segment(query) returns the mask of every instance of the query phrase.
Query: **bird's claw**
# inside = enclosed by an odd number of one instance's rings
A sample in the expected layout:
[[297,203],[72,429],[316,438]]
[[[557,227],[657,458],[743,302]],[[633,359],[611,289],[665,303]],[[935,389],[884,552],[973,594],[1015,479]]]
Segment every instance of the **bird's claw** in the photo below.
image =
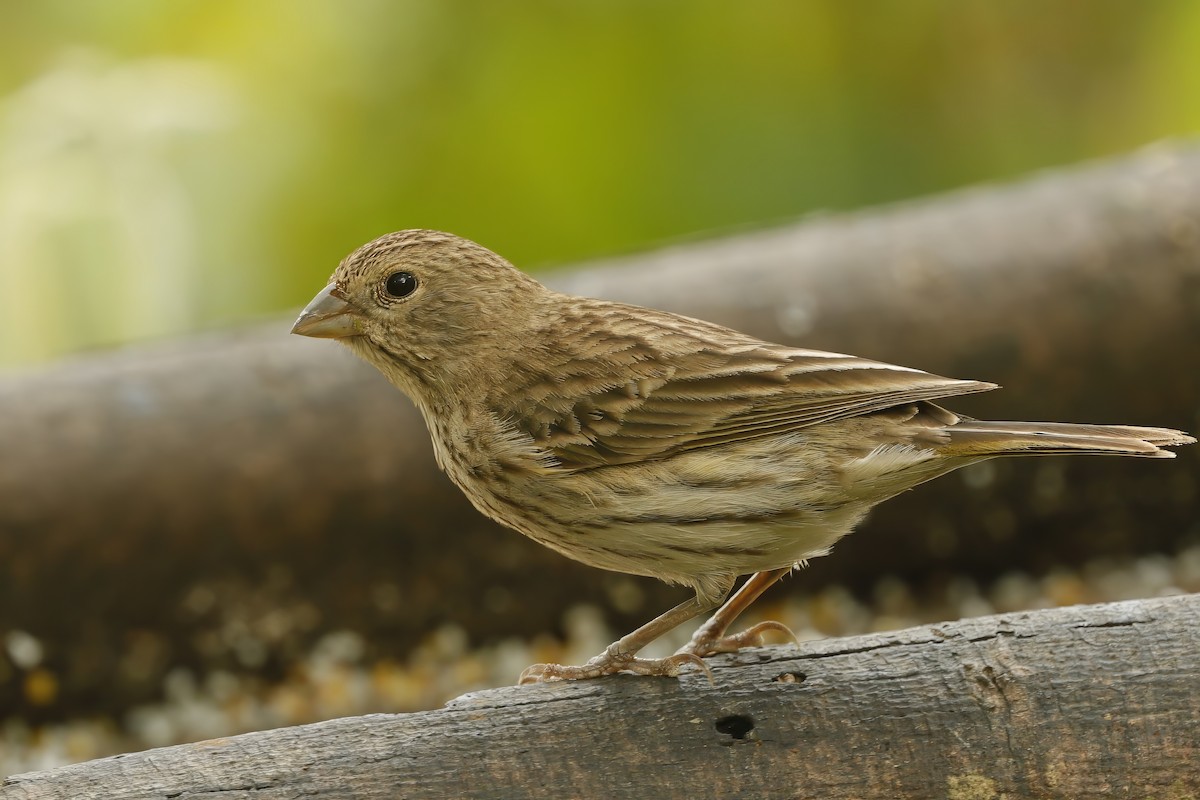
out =
[[706,630],[703,625],[687,644],[678,651],[676,655],[688,654],[700,657],[721,653],[735,652],[745,647],[764,645],[763,634],[769,632],[780,632],[794,643],[798,643],[798,639],[792,630],[782,623],[768,620],[754,625],[736,634],[726,635],[714,629]]
[[595,678],[622,672],[629,672],[640,675],[664,677],[677,677],[685,665],[695,665],[706,675],[710,683],[715,682],[709,668],[697,654],[681,652],[662,659],[642,659],[629,654],[615,653],[607,650],[583,665],[577,666],[554,664],[535,664],[523,670],[517,685],[523,685],[554,680],[577,680]]

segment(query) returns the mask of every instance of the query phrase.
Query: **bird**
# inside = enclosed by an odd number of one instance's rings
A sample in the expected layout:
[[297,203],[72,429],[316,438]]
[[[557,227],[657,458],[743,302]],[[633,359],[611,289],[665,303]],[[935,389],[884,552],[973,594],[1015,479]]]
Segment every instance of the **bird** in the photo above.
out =
[[[935,400],[997,389],[991,382],[945,378],[921,370],[848,355],[771,343],[713,323],[659,310],[554,292],[478,243],[448,233],[416,229],[382,235],[349,254],[295,322],[292,333],[341,341],[415,403],[428,427],[438,465],[482,514],[570,558],[603,569],[655,578],[691,589],[690,598],[619,639],[583,665],[533,664],[522,673],[518,683],[596,678],[621,672],[675,677],[690,665],[712,676],[704,657],[762,643],[767,632],[792,633],[772,620],[730,634],[735,619],[769,587],[799,565],[826,553],[880,502],[961,467],[1000,456],[1088,454],[1172,458],[1170,447],[1197,441],[1184,431],[1142,426],[982,421],[950,411]],[[643,647],[685,622],[713,612],[679,651],[662,659],[638,656]],[[748,579],[730,596],[739,577]]]

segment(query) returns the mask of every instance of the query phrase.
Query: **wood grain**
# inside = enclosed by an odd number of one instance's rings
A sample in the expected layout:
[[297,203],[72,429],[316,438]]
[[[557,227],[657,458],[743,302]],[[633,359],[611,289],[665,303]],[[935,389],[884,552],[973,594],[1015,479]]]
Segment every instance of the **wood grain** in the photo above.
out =
[[1200,786],[1200,594],[1003,615],[865,636],[751,650],[713,660],[715,685],[693,673],[676,680],[629,676],[493,690],[460,697],[440,710],[403,715],[369,715],[160,749],[9,778],[0,788],[1,800],[119,800],[212,797],[263,800],[303,797],[372,798],[683,798],[778,797],[819,799],[916,797],[1003,798],[1195,797]]

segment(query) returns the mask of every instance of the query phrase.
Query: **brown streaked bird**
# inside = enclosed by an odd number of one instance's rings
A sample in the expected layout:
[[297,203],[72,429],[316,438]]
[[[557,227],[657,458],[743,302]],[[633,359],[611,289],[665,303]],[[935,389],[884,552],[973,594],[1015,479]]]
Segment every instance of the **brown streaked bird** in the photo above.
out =
[[[425,229],[388,234],[350,253],[295,323],[293,333],[341,340],[414,401],[426,421],[439,465],[482,513],[573,559],[600,568],[657,578],[694,589],[694,596],[619,640],[583,666],[533,664],[520,682],[597,677],[622,671],[671,676],[705,656],[760,643],[763,632],[788,629],[772,621],[729,635],[730,624],[770,585],[805,560],[824,554],[878,503],[925,481],[991,457],[1017,455],[1099,454],[1170,458],[1175,454],[1162,448],[1196,441],[1181,431],[1151,427],[982,421],[952,413],[934,400],[997,388],[991,383],[950,378],[852,356],[772,344],[714,324],[657,310],[561,294],[545,288],[493,252],[457,236]],[[667,631],[714,608],[719,609],[675,655],[660,659],[637,658],[638,651]],[[722,606],[739,575],[752,575]]]

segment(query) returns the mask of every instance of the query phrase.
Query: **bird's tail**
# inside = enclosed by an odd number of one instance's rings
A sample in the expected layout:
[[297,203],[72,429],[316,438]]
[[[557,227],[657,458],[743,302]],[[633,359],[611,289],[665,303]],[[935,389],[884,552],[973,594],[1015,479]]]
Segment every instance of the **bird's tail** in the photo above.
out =
[[945,455],[968,458],[1013,455],[1068,454],[1116,455],[1167,458],[1174,458],[1176,453],[1160,448],[1195,443],[1195,438],[1181,431],[1169,429],[1118,425],[1095,425],[1064,423],[983,421],[963,418],[956,424],[943,429],[950,441],[939,450]]

